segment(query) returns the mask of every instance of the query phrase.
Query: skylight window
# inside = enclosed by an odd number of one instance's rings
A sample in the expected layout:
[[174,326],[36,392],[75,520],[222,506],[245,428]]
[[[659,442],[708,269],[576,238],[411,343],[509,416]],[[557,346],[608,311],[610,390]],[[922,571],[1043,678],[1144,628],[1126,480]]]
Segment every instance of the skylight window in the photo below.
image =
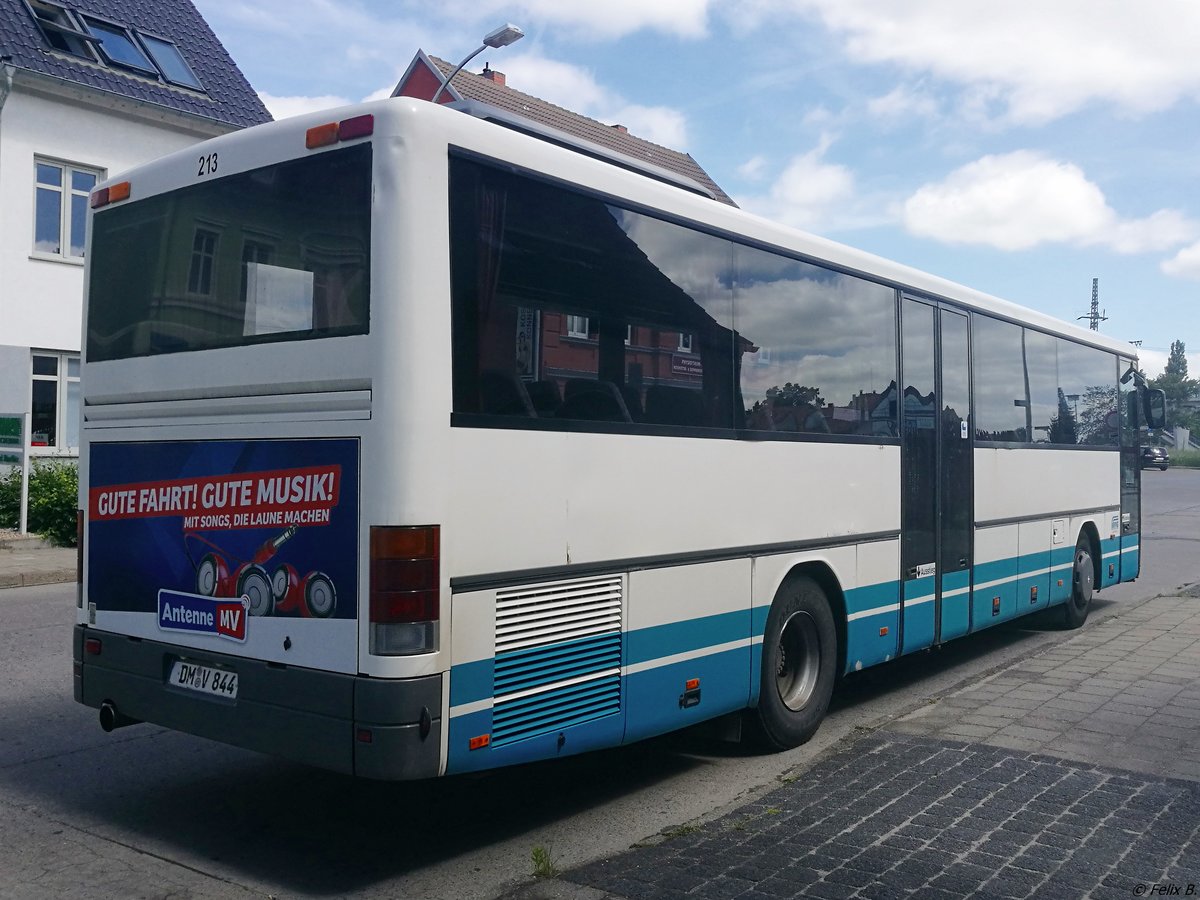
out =
[[129,31],[122,26],[83,16],[83,22],[86,29],[98,41],[101,53],[109,64],[126,68],[156,77],[159,73],[150,60],[138,45]]
[[202,85],[175,44],[167,40],[137,31],[138,37],[165,79],[169,83],[202,91]]
[[90,60],[94,58],[89,49],[89,44],[93,42],[92,36],[80,30],[68,10],[40,0],[29,0],[28,6],[48,44],[56,50],[85,58]]
[[151,34],[44,0],[25,0],[25,5],[36,22],[48,46],[53,50],[121,69],[158,81],[201,92],[205,89],[177,45],[169,39]]

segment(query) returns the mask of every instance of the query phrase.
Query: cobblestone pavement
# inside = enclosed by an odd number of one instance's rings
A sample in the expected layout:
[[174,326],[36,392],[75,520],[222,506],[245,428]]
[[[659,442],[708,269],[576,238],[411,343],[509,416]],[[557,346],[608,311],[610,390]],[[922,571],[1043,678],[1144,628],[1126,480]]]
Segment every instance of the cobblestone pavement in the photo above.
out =
[[1200,781],[1200,598],[1174,597],[1149,601],[974,686],[912,714],[891,727],[897,731],[983,742],[1013,750],[1032,751],[1151,774],[1176,776]]
[[1200,896],[1200,598],[1184,596],[1157,598],[1077,634],[1031,658],[853,741],[757,800],[708,823],[682,825],[637,848],[511,892],[513,898],[669,900],[811,896],[826,898],[959,898]]
[[1154,778],[991,746],[897,735],[866,737],[763,798],[694,831],[686,828],[661,843],[570,872],[569,879],[625,898],[774,898],[795,896],[885,898],[917,897],[938,900],[966,897],[1132,897],[1137,885],[1199,881],[1200,783]]

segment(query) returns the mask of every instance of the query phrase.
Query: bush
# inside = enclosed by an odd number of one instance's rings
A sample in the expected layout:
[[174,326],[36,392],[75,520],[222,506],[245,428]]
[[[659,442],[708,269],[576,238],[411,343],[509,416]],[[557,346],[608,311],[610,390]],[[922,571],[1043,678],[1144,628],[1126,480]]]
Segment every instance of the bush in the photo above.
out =
[[1171,459],[1171,464],[1176,466],[1194,468],[1200,468],[1200,451],[1190,450],[1184,451],[1171,451],[1170,455]]
[[[28,529],[59,546],[74,546],[76,542],[76,515],[78,496],[78,469],[74,462],[55,460],[36,461],[31,471],[29,490]],[[8,474],[0,478],[0,527],[15,529],[19,527],[21,469],[15,466]]]

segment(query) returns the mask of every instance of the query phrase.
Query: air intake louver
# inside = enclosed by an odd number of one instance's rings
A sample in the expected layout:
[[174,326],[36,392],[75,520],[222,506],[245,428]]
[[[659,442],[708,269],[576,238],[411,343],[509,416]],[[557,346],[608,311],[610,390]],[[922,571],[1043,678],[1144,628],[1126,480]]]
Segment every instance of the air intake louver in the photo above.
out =
[[509,743],[596,719],[620,711],[620,669],[622,657],[622,578],[618,576],[501,591],[497,596],[496,644],[492,744]]

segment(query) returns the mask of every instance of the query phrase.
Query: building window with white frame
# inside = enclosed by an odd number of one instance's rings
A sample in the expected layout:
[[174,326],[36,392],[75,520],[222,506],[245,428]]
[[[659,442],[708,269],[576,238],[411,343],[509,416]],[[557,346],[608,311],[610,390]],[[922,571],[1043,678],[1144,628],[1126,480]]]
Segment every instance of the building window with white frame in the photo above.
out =
[[192,253],[189,268],[187,291],[191,295],[206,296],[212,294],[213,280],[213,272],[216,258],[219,235],[216,231],[202,227],[197,227],[194,234]]
[[87,214],[90,193],[101,176],[100,170],[80,167],[35,157],[34,254],[40,256],[82,261],[85,246]]
[[693,335],[689,333],[680,332],[677,350],[681,352],[685,352],[689,353],[693,352]]
[[587,316],[567,315],[566,322],[567,336],[575,338],[588,338],[589,321]]
[[31,445],[42,450],[77,450],[79,443],[80,388],[79,383],[80,359],[78,354],[35,351],[32,356],[31,417]]

